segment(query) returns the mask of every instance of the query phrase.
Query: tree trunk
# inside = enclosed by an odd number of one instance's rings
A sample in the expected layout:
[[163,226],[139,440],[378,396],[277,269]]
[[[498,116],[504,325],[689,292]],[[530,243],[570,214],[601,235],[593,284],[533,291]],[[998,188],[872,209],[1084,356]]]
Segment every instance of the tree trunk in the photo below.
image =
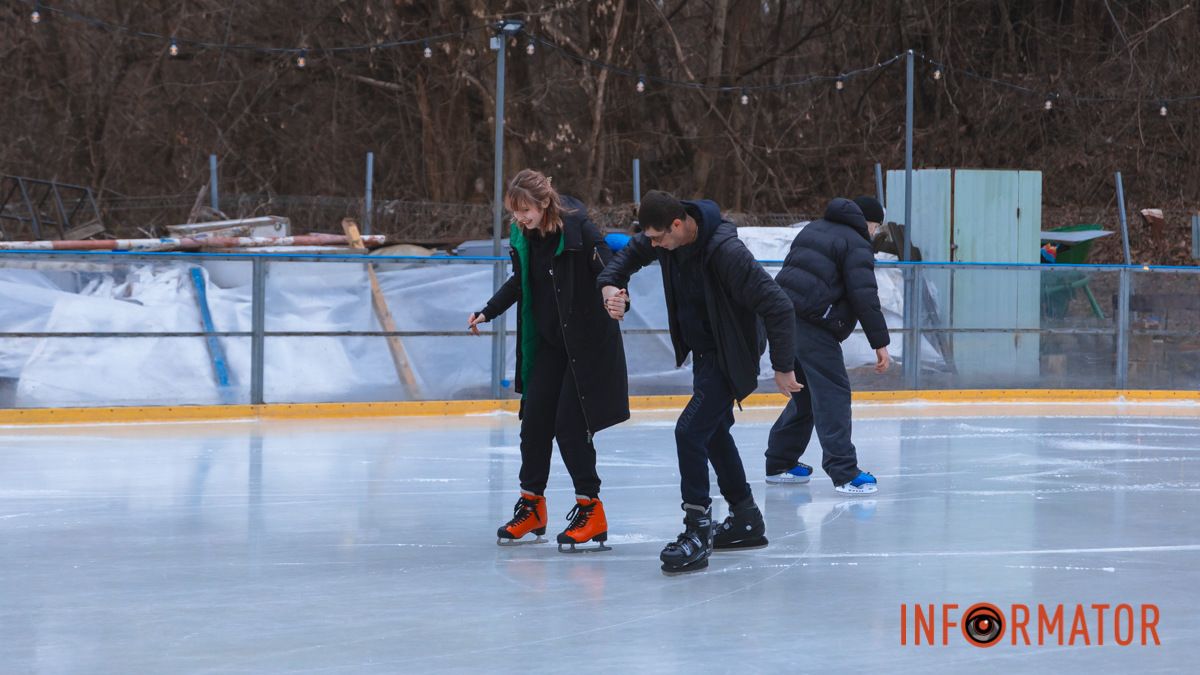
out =
[[[609,69],[601,69],[597,77],[597,85],[592,104],[591,132],[588,148],[588,169],[585,183],[587,187],[586,199],[588,203],[594,203],[598,198],[604,176],[606,154],[604,144],[599,141],[603,126],[605,93],[609,73]],[[619,0],[616,4],[614,19],[608,35],[604,59],[606,63],[611,63],[614,50],[619,34],[626,2]]]

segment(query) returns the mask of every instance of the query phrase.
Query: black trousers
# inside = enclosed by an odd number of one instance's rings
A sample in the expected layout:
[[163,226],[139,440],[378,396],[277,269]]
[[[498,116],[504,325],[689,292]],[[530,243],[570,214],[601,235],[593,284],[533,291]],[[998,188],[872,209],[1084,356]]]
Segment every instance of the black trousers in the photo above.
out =
[[739,453],[730,431],[734,421],[733,410],[734,398],[727,382],[716,361],[716,354],[711,353],[693,354],[693,395],[677,421],[675,432],[683,503],[705,506],[711,504],[708,465],[711,461],[722,496],[731,504],[737,504],[752,494]]
[[859,473],[855,447],[851,440],[851,391],[841,346],[829,332],[800,318],[795,321],[796,379],[805,386],[801,392],[794,394],[770,431],[766,456],[767,475],[783,472],[793,467],[805,451],[815,428],[823,451],[822,467],[836,485],[841,485],[854,479]]
[[588,431],[578,391],[565,348],[541,341],[539,343],[532,371],[525,385],[520,447],[522,459],[520,474],[521,489],[538,495],[543,495],[548,481],[554,439],[558,442],[560,453],[571,477],[577,494],[591,498],[598,497],[601,482],[596,471],[596,450],[588,436]]

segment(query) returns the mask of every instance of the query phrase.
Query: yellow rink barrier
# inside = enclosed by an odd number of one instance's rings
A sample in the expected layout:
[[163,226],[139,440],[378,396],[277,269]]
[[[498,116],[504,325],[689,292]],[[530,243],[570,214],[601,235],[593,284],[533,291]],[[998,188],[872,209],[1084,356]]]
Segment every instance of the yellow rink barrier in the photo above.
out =
[[[7,409],[0,411],[0,425],[93,424],[213,421],[222,420],[263,420],[454,416],[485,414],[500,412],[517,413],[519,400],[491,400],[280,404],[248,405],[107,407]],[[1200,391],[1186,390],[1005,389],[977,389],[973,390],[911,390],[854,392],[853,401],[860,404],[1062,403],[1116,403],[1153,402],[1200,403]],[[633,411],[680,410],[690,397],[686,395],[634,396],[629,399]],[[760,393],[748,397],[743,403],[743,408],[781,408],[785,400],[781,395]]]

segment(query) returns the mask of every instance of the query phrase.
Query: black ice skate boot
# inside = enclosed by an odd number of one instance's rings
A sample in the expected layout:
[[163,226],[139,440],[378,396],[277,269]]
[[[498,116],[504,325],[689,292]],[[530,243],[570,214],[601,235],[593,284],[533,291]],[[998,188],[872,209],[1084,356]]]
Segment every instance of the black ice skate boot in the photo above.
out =
[[707,568],[712,545],[712,531],[711,508],[684,503],[684,532],[677,536],[676,541],[666,545],[659,556],[662,562],[661,570],[667,577],[692,572]]
[[751,495],[739,503],[730,506],[730,513],[723,522],[714,527],[713,546],[714,550],[740,550],[762,548],[769,544],[765,534],[765,524],[761,512],[756,505]]

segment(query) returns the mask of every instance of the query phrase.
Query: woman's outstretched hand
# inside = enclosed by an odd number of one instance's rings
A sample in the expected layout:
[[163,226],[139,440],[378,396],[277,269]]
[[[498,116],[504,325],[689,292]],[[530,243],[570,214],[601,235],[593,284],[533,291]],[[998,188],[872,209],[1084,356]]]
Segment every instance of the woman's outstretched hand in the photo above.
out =
[[478,328],[478,324],[487,322],[485,315],[481,313],[473,313],[469,316],[468,323],[469,331],[474,335],[479,336],[480,332]]

